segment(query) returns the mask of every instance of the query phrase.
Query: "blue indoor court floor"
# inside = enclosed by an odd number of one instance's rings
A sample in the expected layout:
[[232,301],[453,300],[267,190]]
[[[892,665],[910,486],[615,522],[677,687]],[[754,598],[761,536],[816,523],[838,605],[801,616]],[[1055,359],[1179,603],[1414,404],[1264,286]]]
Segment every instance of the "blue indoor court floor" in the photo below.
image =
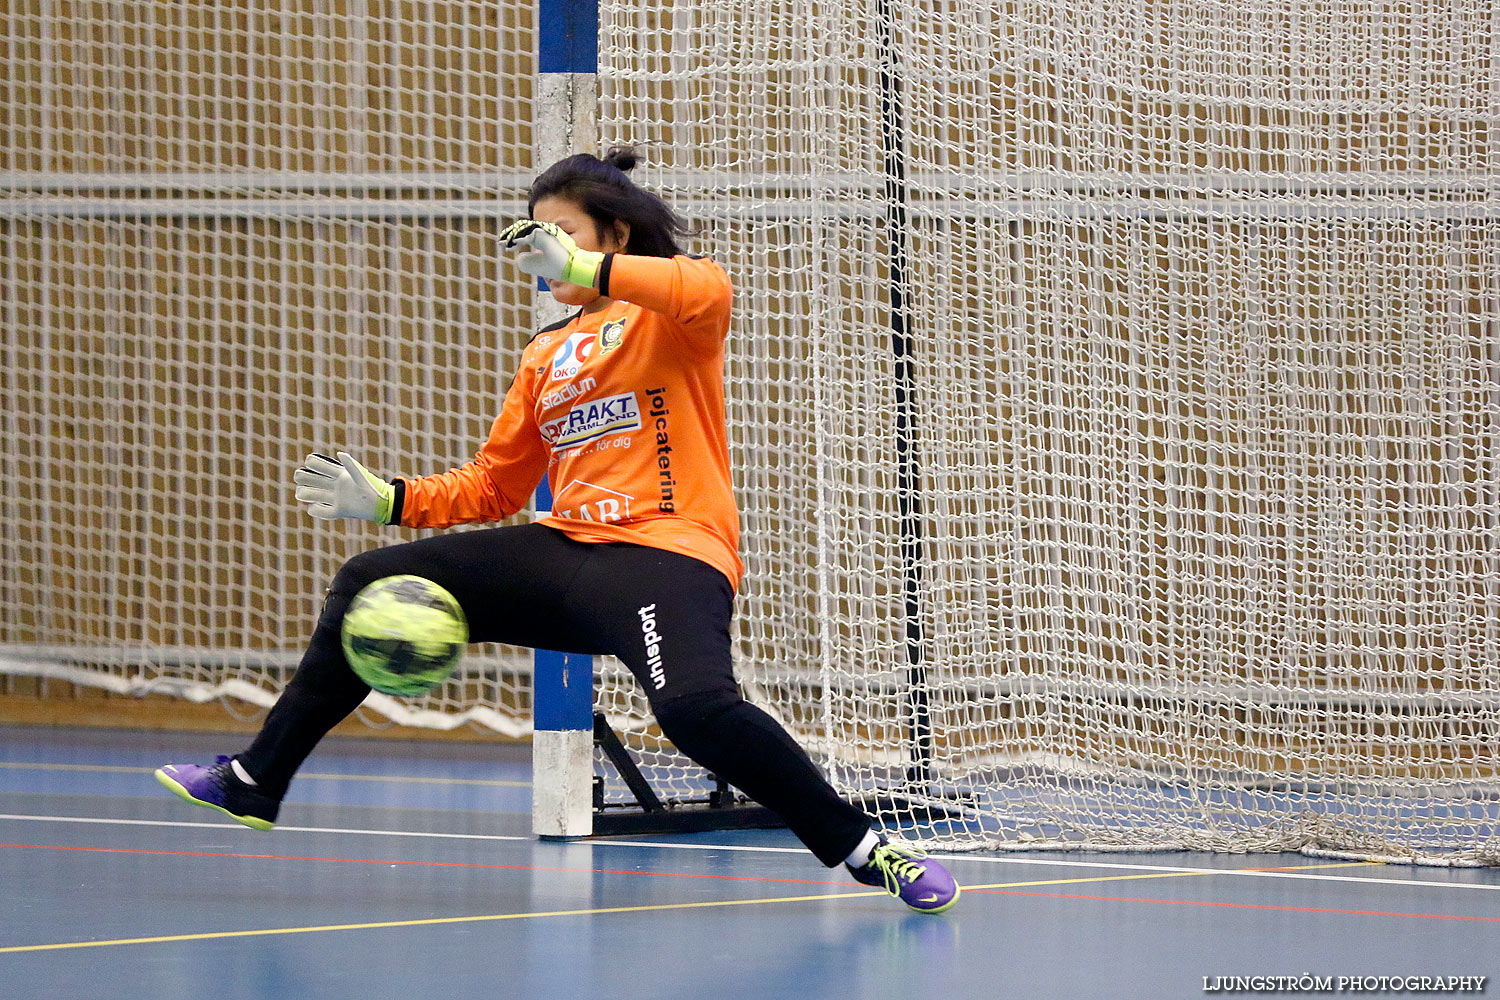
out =
[[[967,891],[950,913],[926,917],[817,864],[782,830],[543,843],[529,836],[529,747],[343,739],[325,740],[294,784],[275,832],[258,833],[174,798],[150,774],[163,762],[204,762],[242,747],[244,737],[0,726],[0,998],[112,998],[593,998],[1162,998],[1288,992],[1316,995],[1464,995],[1472,990],[1416,988],[1442,977],[1486,977],[1484,993],[1500,994],[1500,870],[1421,868],[1327,861],[1296,855],[1114,854],[992,854],[944,856]],[[1275,986],[1274,977],[1305,977],[1302,989],[1255,989]]]

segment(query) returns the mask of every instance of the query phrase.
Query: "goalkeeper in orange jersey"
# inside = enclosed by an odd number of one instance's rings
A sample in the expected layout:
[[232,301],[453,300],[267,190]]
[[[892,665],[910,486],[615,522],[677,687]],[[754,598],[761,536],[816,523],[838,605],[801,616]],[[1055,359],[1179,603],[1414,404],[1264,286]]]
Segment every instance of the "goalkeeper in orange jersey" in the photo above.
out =
[[955,904],[961,890],[937,862],[875,833],[867,816],[840,797],[797,743],[768,715],[742,698],[732,674],[730,622],[740,575],[738,511],[732,492],[724,413],[723,362],[732,301],[731,281],[716,263],[681,252],[682,221],[664,202],[629,179],[635,151],[614,148],[603,159],[586,154],[563,159],[539,176],[529,192],[529,217],[500,234],[523,272],[542,277],[556,300],[579,309],[571,318],[544,329],[530,342],[488,438],[471,462],[443,474],[384,481],[346,454],[311,457],[295,476],[297,497],[315,518],[357,518],[421,529],[498,520],[522,511],[545,472],[554,490],[554,511],[533,523],[438,535],[370,551],[349,560],[335,576],[302,663],[248,749],[211,766],[167,765],[157,777],[180,795],[259,829],[271,829],[292,777],[321,738],[364,700],[370,690],[349,668],[340,644],[341,620],[351,600],[364,586],[389,575],[418,574],[449,590],[461,604],[474,640],[618,657],[642,684],[663,734],[684,754],[776,813],[824,865],[846,864],[858,882],[883,887],[918,911],[938,913]]

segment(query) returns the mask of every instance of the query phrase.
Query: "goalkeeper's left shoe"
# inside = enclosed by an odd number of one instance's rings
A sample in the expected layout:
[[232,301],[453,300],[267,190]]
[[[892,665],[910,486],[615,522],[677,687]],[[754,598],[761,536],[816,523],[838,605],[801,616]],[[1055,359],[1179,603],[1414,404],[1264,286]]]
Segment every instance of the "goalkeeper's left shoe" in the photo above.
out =
[[958,900],[961,890],[952,876],[944,867],[921,852],[909,847],[888,843],[883,840],[874,850],[871,861],[860,867],[845,865],[856,880],[864,884],[879,887],[902,900],[910,909],[923,913],[940,913],[952,907]]
[[170,764],[156,770],[155,776],[159,782],[181,798],[194,804],[214,809],[253,829],[268,831],[274,827],[281,801],[242,781],[233,773],[231,758],[219,755],[214,766],[187,764]]

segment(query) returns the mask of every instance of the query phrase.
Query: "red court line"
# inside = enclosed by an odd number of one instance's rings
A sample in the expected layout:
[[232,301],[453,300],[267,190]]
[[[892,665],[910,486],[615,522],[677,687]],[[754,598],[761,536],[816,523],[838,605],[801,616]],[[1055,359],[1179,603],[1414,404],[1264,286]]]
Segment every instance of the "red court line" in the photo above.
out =
[[419,866],[538,872],[580,873],[742,881],[812,885],[849,886],[846,881],[838,882],[751,876],[631,870],[592,869],[427,861],[287,856],[259,854],[184,851],[6,843],[0,843],[0,848],[169,856],[363,864],[390,866]]
[[1500,917],[1421,913],[1413,913],[1306,907],[1212,901],[1176,900],[1072,894],[1030,892],[1004,889],[965,889],[972,892],[1033,897],[1076,900],[1145,903],[1187,906],[1230,908],[1343,915],[1352,915],[1500,923]]

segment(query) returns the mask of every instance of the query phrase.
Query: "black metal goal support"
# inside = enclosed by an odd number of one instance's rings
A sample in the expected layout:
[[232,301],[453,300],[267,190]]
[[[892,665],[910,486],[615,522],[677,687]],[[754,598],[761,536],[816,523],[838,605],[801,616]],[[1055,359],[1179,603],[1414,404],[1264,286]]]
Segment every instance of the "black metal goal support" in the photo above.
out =
[[932,783],[933,738],[929,709],[925,640],[922,622],[922,537],[921,476],[916,441],[916,375],[909,309],[905,292],[910,256],[907,166],[907,141],[903,87],[894,16],[889,0],[878,0],[876,15],[880,68],[881,124],[888,252],[891,342],[895,371],[895,435],[901,566],[904,599],[907,672],[905,703],[907,735],[911,753],[905,776],[909,789],[927,789]]
[[775,828],[786,825],[775,813],[738,795],[724,780],[713,775],[714,789],[700,800],[664,800],[656,794],[603,713],[594,712],[594,745],[601,750],[629,789],[636,802],[613,805],[605,803],[603,778],[596,775],[594,782],[593,836],[636,835],[653,833],[694,832],[728,829]]

